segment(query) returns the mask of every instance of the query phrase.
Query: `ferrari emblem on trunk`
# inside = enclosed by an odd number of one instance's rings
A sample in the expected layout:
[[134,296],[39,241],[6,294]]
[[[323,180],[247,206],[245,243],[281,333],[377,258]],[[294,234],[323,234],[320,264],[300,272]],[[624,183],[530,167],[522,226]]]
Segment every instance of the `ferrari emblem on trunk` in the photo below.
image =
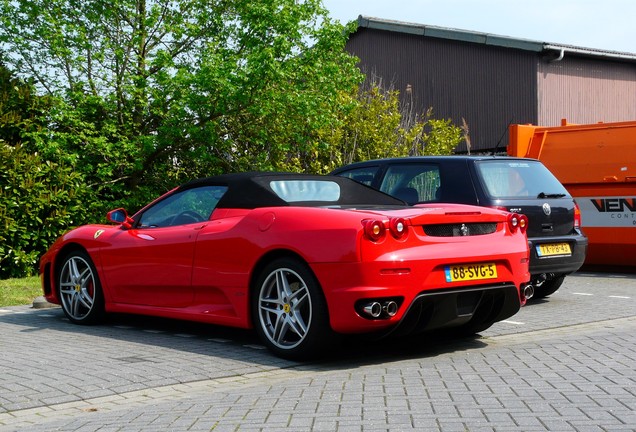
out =
[[462,224],[460,228],[460,232],[462,236],[467,236],[469,235],[469,231],[468,227],[464,224]]

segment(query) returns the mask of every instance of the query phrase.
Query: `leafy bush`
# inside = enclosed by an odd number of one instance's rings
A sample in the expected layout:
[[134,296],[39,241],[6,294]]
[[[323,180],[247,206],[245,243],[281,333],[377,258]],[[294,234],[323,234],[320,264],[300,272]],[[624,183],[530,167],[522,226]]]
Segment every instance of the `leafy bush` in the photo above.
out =
[[429,109],[423,113],[415,111],[407,93],[401,103],[399,91],[392,88],[384,88],[381,81],[372,77],[355,93],[342,93],[336,125],[322,130],[318,140],[322,144],[316,146],[314,162],[305,169],[324,174],[339,166],[354,162],[380,158],[423,155],[450,155],[463,139],[462,129],[450,121],[433,118],[433,110]]
[[0,141],[0,279],[35,274],[40,256],[60,234],[70,227],[84,223],[87,210],[82,203],[86,200],[87,190],[83,183],[83,178],[70,167],[42,160],[38,155],[27,152],[20,146],[12,146]]

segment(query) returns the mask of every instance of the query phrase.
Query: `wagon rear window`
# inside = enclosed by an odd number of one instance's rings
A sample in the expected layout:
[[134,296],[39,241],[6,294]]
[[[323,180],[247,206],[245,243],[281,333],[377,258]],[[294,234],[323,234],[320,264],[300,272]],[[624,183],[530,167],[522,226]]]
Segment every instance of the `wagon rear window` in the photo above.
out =
[[475,165],[488,194],[494,198],[537,198],[540,194],[570,196],[565,188],[542,163],[529,161],[480,161]]
[[286,202],[309,202],[313,201],[322,202],[337,202],[340,198],[340,186],[336,183],[331,181],[313,180],[276,180],[269,183],[273,192]]

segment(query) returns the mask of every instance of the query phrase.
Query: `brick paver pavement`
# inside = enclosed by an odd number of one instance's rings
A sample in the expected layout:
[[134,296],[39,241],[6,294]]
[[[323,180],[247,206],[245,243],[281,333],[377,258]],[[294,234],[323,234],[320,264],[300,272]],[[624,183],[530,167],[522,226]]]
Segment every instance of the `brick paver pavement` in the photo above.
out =
[[483,333],[481,338],[458,340],[410,340],[409,344],[388,342],[352,343],[322,362],[302,364],[281,360],[264,351],[251,333],[178,322],[116,316],[110,324],[94,327],[69,325],[59,309],[35,310],[24,307],[0,309],[0,431],[77,431],[236,430],[397,431],[401,430],[482,431],[636,431],[636,278],[632,275],[601,275],[584,273],[566,278],[566,284],[551,299],[526,306],[520,313]]

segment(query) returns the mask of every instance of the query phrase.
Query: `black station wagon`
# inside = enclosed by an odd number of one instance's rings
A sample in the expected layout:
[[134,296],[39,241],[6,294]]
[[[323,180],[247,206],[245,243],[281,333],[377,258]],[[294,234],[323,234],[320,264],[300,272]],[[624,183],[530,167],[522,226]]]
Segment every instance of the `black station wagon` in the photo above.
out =
[[573,198],[549,170],[539,160],[499,156],[424,156],[375,160],[351,164],[337,169],[332,174],[348,177],[401,199],[411,204],[440,202],[461,203],[498,208],[511,212],[525,214],[529,221],[527,233],[529,243],[531,283],[536,298],[545,297],[555,292],[561,285],[566,275],[580,269],[585,259],[588,241],[580,229],[580,212]]

